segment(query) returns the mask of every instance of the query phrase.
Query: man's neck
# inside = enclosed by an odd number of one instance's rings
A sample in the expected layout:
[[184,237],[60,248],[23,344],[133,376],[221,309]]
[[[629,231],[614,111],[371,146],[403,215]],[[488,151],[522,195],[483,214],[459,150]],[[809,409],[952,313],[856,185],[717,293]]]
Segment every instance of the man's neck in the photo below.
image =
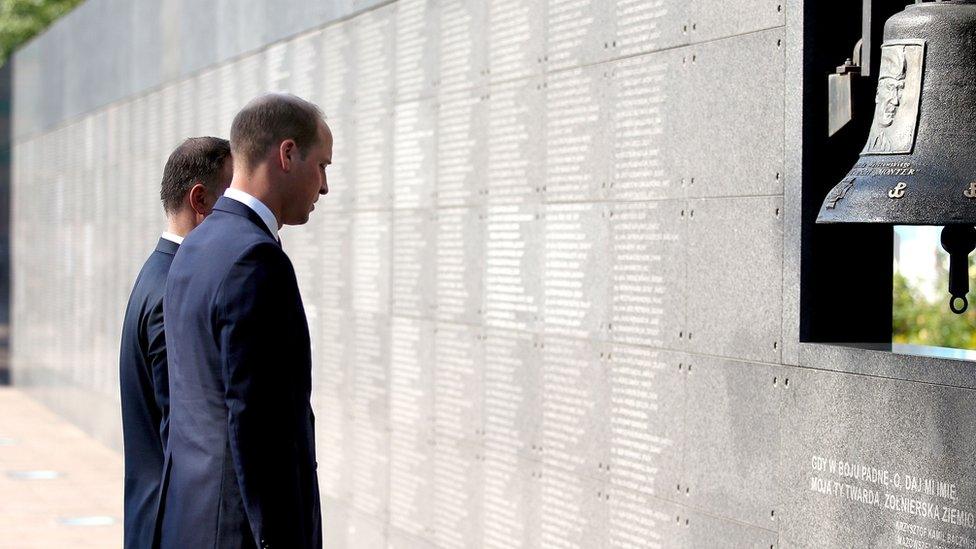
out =
[[181,237],[185,237],[195,227],[191,216],[185,215],[185,212],[181,212],[176,214],[167,215],[167,227],[165,231]]
[[279,231],[282,227],[281,218],[281,203],[271,189],[270,179],[263,173],[265,167],[261,167],[249,174],[241,174],[239,177],[236,171],[231,183],[230,187],[246,193],[257,199],[269,209],[274,216]]

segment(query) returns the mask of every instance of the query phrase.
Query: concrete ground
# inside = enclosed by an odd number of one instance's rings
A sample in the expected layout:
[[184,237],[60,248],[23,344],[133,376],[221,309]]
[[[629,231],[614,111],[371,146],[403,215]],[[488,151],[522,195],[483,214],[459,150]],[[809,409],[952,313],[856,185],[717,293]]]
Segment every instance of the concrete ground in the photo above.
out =
[[0,386],[0,548],[96,548],[101,549],[121,547],[122,533],[122,481],[123,475],[121,455],[98,442],[16,389]]

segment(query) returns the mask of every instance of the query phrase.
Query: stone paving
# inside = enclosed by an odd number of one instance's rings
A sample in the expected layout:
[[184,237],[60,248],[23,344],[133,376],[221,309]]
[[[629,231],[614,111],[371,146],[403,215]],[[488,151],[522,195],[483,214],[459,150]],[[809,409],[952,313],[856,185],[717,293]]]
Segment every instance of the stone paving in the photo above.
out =
[[[101,444],[20,391],[9,387],[0,387],[0,548],[26,549],[31,548],[92,548],[105,549],[121,547],[122,533],[122,459],[119,453]],[[72,520],[90,525],[70,525]],[[40,478],[21,478],[32,475]]]

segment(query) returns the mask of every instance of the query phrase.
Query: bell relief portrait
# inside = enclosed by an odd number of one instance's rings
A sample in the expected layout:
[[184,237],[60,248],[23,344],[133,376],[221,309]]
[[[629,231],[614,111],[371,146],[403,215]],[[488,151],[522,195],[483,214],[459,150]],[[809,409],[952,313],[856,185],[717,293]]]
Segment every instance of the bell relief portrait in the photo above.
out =
[[875,101],[876,105],[872,127],[863,154],[906,154],[912,151],[916,131],[924,54],[924,43],[887,43],[882,46],[879,79]]

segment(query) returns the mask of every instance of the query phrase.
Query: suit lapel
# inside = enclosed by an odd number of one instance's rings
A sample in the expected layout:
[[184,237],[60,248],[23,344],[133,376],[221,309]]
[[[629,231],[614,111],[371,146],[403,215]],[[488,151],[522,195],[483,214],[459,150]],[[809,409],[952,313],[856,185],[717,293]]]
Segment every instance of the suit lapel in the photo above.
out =
[[175,255],[179,247],[179,245],[171,241],[164,238],[160,238],[158,242],[156,247],[156,251],[170,255]]
[[273,239],[277,240],[260,216],[256,212],[246,205],[228,197],[222,196],[216,202],[213,209],[245,217],[254,223]]

